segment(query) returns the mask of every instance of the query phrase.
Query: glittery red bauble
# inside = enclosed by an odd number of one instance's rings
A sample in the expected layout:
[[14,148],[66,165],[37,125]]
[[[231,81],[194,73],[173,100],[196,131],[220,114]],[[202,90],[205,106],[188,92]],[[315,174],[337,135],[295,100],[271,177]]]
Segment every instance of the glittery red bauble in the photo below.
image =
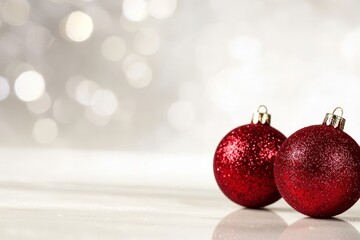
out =
[[302,213],[309,216],[321,218],[329,217],[340,214],[350,208],[359,199],[360,189],[360,149],[358,144],[351,137],[341,130],[331,126],[321,125],[316,125],[301,129],[290,136],[283,144],[275,160],[274,172],[276,184],[281,195],[293,208]]
[[266,206],[276,201],[281,198],[274,182],[273,169],[274,158],[283,142],[286,138],[282,133],[268,125],[258,123],[241,126],[233,130],[224,137],[219,144],[216,150],[214,158],[214,172],[217,183],[224,194],[230,199],[236,203],[246,207],[255,208]]

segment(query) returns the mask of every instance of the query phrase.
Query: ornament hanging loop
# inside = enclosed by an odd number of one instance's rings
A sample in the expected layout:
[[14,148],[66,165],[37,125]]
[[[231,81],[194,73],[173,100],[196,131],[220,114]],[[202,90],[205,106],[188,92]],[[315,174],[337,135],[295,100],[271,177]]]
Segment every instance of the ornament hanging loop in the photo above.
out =
[[340,110],[340,114],[341,112],[340,117],[343,117],[343,109],[341,107],[337,107],[333,110],[332,114],[335,115],[335,112],[338,110]]
[[[340,107],[336,107],[332,113],[327,113],[325,116],[323,123],[323,125],[331,126],[338,129],[343,130],[344,130],[345,122],[346,120],[342,117],[343,115],[343,109]],[[340,115],[335,114],[338,110],[340,111]]]
[[[257,110],[258,113],[268,113],[268,110],[266,106],[264,105],[260,105]],[[261,109],[265,110],[262,112]]]
[[266,106],[264,105],[260,105],[258,108],[256,113],[253,113],[251,121],[251,123],[255,124],[259,124],[270,125],[271,121],[271,116],[268,112],[268,110]]

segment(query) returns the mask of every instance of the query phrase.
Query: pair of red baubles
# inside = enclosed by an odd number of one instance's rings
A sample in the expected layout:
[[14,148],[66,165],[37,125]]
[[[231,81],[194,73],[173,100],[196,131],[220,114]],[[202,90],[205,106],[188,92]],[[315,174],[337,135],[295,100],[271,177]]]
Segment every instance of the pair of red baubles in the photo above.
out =
[[[234,129],[223,138],[217,147],[214,158],[214,172],[217,183],[224,194],[231,200],[240,205],[251,208],[259,208],[273,203],[283,197],[288,204],[298,211],[311,217],[324,218],[335,216],[345,211],[355,204],[360,196],[360,148],[356,141],[343,131],[345,122],[341,108],[336,108],[333,113],[326,114],[323,124],[306,127],[299,130],[287,138],[281,132],[270,126],[270,116],[263,104],[253,116],[251,123]],[[335,114],[337,110],[341,111],[340,115]]]

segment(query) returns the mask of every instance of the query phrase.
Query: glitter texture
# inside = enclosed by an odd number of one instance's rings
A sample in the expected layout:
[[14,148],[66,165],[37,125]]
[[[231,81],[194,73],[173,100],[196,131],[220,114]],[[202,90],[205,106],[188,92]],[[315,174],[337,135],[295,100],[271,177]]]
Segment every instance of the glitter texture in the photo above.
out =
[[293,208],[302,213],[311,217],[324,218],[340,214],[348,209],[355,204],[359,197],[360,189],[360,149],[356,141],[344,132],[331,126],[320,125],[316,125],[301,129],[290,136],[283,144],[275,161],[274,171],[275,179],[278,189],[282,196]]
[[220,188],[227,197],[236,203],[246,207],[256,208],[268,205],[276,201],[281,198],[274,181],[273,170],[274,159],[281,145],[287,138],[281,133],[270,126],[258,123],[260,124],[250,124],[239,127],[233,130],[224,137],[219,144],[216,150],[214,158],[214,172],[216,180]]

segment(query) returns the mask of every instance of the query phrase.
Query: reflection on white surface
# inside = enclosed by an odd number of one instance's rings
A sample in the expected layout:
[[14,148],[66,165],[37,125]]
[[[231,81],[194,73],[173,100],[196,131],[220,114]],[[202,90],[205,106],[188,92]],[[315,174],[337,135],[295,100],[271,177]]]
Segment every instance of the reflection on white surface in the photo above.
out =
[[289,225],[285,222],[290,220],[291,211],[295,211],[291,210],[286,214],[281,217],[274,211],[263,209],[240,209],[231,213],[222,219],[216,227],[213,234],[213,240],[230,240],[234,239],[251,240],[263,239],[272,240],[327,240],[337,240],[342,239],[351,240],[360,239],[360,235],[357,229],[348,222],[336,218],[328,219],[301,218],[294,223]]
[[269,210],[263,209],[241,209],[233,212],[222,219],[215,229],[213,235],[213,240],[233,240],[237,239],[248,240],[256,240],[261,239],[274,240],[279,239],[280,235],[287,228],[287,223],[278,215],[274,212]]
[[71,184],[67,185],[51,184],[22,184],[0,183],[0,225],[0,239],[7,239],[103,239],[198,239],[210,239],[213,226],[215,222],[214,217],[219,217],[222,213],[216,198],[212,193],[201,189],[193,190],[162,188],[139,188],[110,185],[97,185]]
[[325,219],[319,219],[305,218],[299,220],[293,224],[288,227],[283,233],[280,238],[282,240],[297,240],[301,239],[314,240],[339,240],[337,239],[355,240],[360,239],[360,235],[358,231],[350,224],[348,222],[337,219],[336,218],[324,220]]
[[[352,226],[357,220],[353,219],[348,222],[334,219],[328,220],[323,220],[304,218],[288,226],[287,222],[295,215],[299,218],[303,217],[284,206],[281,202],[274,205],[274,210],[239,209],[220,195],[218,191],[211,190],[155,187],[135,187],[116,185],[90,184],[18,183],[1,181],[0,186],[0,239],[38,239],[103,239],[197,239],[230,240],[234,239],[249,240],[256,240],[260,239],[273,240],[303,239],[308,240],[326,240],[341,239],[352,240],[359,239],[359,232]],[[286,213],[281,215],[276,212],[281,211]]]
[[209,158],[173,155],[131,154],[122,152],[33,150],[25,149],[16,151],[0,149],[0,239],[49,239],[53,240],[62,239],[167,239],[211,239],[215,240],[248,239],[285,240],[289,239],[322,240],[342,239],[351,240],[359,239],[360,220],[359,215],[359,205],[340,215],[336,219],[324,220],[304,218],[306,216],[292,210],[282,199],[264,210],[243,209],[226,198],[217,187],[212,174]]

